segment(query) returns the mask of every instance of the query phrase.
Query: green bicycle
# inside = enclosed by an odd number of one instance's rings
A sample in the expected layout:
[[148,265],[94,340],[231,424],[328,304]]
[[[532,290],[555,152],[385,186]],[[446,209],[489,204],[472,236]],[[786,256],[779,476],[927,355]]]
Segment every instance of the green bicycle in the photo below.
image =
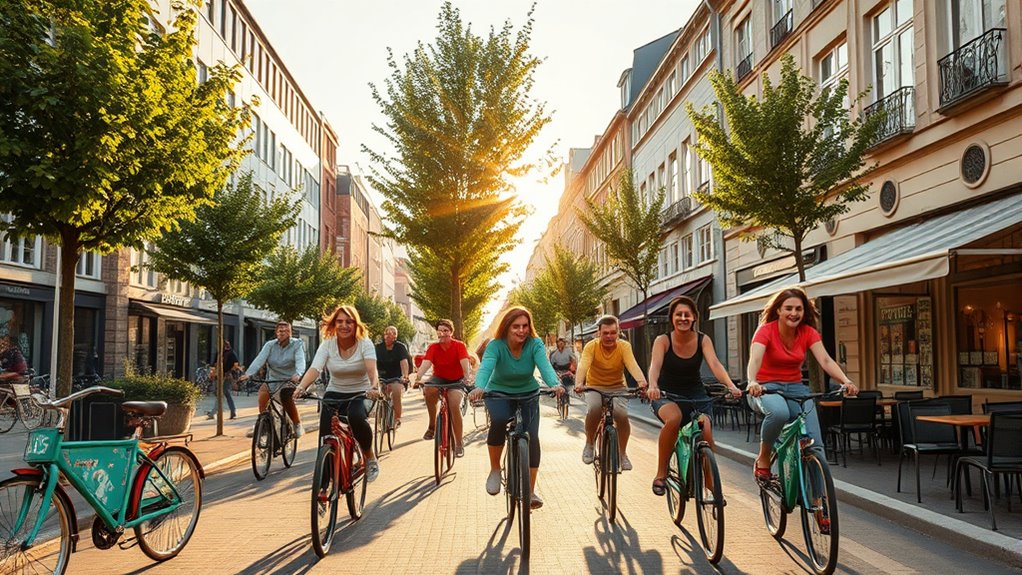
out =
[[807,431],[806,423],[808,412],[806,404],[812,405],[813,399],[833,394],[815,394],[794,397],[775,390],[763,390],[764,394],[775,394],[800,405],[801,412],[795,419],[784,426],[774,448],[771,467],[776,463],[777,475],[772,475],[769,481],[759,481],[760,497],[767,529],[774,538],[780,540],[783,536],[786,528],[787,514],[792,512],[797,504],[801,509],[802,529],[812,569],[818,575],[830,575],[837,565],[839,541],[839,525],[836,493],[832,476],[825,458],[822,454],[823,446],[816,446]]
[[[64,441],[63,426],[68,408],[74,401],[95,393],[122,395],[122,391],[95,385],[59,400],[44,402],[42,406],[60,411],[57,427],[31,430],[23,458],[32,467],[12,470],[15,476],[0,482],[0,573],[64,573],[78,542],[78,520],[70,498],[58,480],[63,477],[71,487],[77,490],[97,514],[92,526],[92,541],[98,549],[108,549],[117,543],[126,529],[133,529],[138,545],[145,554],[156,561],[164,561],[177,555],[188,542],[195,529],[201,508],[203,470],[192,452],[185,447],[161,443],[139,445],[143,426],[165,413],[165,402],[124,402],[121,407],[135,431],[131,439],[102,441]],[[124,541],[120,546],[125,549],[132,542]]]

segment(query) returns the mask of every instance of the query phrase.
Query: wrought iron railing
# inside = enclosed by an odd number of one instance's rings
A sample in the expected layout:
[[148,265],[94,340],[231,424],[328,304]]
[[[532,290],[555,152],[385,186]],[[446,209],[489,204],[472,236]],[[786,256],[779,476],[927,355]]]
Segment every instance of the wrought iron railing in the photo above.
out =
[[1006,59],[1006,42],[1007,30],[1003,28],[993,28],[937,61],[940,76],[939,95],[940,107],[945,109],[987,88],[1000,85],[1006,85],[1008,81]]
[[663,214],[663,227],[667,228],[687,217],[692,211],[692,199],[689,195],[674,202],[664,209]]
[[740,61],[735,70],[736,81],[740,81],[750,74],[752,70],[753,53],[750,52],[744,59]]
[[779,19],[771,29],[771,48],[775,47],[786,37],[790,34],[793,29],[793,11],[791,9]]
[[878,113],[883,113],[884,117],[879,130],[871,146],[875,146],[885,141],[903,134],[911,133],[915,127],[915,113],[914,106],[915,100],[914,87],[907,86],[895,91],[867,107],[863,110],[863,117],[867,118]]

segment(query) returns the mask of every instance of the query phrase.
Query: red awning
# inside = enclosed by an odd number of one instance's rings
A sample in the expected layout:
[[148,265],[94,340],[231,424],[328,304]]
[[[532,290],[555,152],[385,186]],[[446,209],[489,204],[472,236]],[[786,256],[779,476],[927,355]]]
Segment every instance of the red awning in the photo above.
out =
[[713,279],[710,275],[680,285],[651,296],[619,315],[620,329],[629,329],[642,325],[646,316],[643,314],[644,306],[651,317],[668,306],[673,298],[682,295],[686,295],[697,291],[706,285]]

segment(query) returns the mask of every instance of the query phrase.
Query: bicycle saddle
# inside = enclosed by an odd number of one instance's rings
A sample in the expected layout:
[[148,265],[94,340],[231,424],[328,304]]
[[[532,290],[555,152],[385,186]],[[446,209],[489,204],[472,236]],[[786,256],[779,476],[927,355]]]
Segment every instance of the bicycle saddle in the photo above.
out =
[[148,416],[159,416],[165,413],[167,407],[167,403],[163,401],[129,401],[121,404],[121,410],[127,413]]

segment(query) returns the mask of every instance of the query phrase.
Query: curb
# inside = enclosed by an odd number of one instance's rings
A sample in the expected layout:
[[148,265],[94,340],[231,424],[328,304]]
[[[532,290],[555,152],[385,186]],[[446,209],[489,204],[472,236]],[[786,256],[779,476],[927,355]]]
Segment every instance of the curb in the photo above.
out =
[[[834,483],[840,501],[907,527],[917,532],[943,541],[961,549],[978,554],[1016,566],[1022,565],[1022,541],[991,530],[979,527],[958,519],[909,504],[879,493],[862,488],[835,478]],[[757,455],[717,440],[717,453],[734,460],[751,466]],[[633,412],[631,418],[660,429],[660,422],[649,416],[640,415]]]

